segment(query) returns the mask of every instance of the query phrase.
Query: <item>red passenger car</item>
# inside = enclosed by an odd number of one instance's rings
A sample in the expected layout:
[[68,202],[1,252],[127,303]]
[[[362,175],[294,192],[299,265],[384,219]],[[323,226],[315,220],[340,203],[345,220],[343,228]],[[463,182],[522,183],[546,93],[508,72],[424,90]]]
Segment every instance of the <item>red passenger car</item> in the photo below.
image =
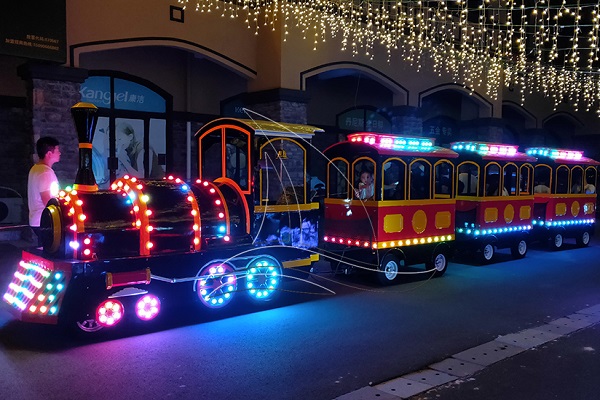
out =
[[532,227],[533,195],[533,163],[537,160],[533,157],[517,151],[519,146],[498,143],[480,142],[453,142],[450,147],[461,155],[457,160],[456,201],[456,232],[457,248],[464,250],[477,250],[483,263],[491,262],[497,248],[510,248],[512,254],[516,259],[526,256],[529,233]]
[[445,272],[450,254],[449,242],[453,242],[455,233],[454,166],[452,160],[459,156],[452,150],[435,146],[433,139],[372,133],[356,133],[348,136],[348,140],[334,145],[323,151],[328,160],[323,240],[330,245],[326,247],[335,253],[337,262],[331,263],[335,270],[347,272],[354,268],[361,268],[378,271],[376,275],[381,283],[388,284],[395,280],[404,265],[424,263],[431,272],[440,275]]
[[527,148],[526,153],[538,158],[534,172],[534,186],[533,190],[535,202],[533,221],[534,233],[537,240],[550,240],[551,248],[558,249],[562,247],[564,238],[574,238],[579,246],[587,246],[594,231],[596,208],[597,167],[600,163],[592,159],[584,157],[582,151],[547,148]]

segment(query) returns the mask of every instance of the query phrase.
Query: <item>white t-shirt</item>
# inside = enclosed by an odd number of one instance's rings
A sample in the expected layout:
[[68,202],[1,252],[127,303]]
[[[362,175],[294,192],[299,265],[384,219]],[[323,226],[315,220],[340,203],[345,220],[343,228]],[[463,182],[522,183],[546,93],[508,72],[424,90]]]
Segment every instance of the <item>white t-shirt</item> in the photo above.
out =
[[53,196],[58,196],[58,180],[53,169],[47,165],[42,163],[36,163],[30,170],[28,178],[28,197],[29,219],[29,225],[35,227],[39,227],[42,213],[46,205],[42,200],[41,193],[45,191],[50,191]]

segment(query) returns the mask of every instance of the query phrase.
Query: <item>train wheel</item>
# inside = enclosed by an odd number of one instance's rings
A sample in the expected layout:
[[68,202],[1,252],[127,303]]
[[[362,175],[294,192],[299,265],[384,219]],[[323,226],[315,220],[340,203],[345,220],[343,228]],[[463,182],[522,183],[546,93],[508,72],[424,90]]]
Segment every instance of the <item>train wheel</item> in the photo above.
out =
[[526,240],[522,238],[517,242],[511,246],[511,253],[513,257],[513,258],[518,259],[524,258],[527,252],[528,248]]
[[490,242],[486,242],[481,249],[481,261],[485,264],[490,263],[493,258],[495,254],[495,250],[494,245]]
[[237,280],[234,269],[230,264],[215,262],[204,267],[199,274],[195,285],[195,289],[201,302],[206,306],[211,309],[226,307],[233,299],[237,289]]
[[278,261],[269,256],[261,256],[252,260],[247,266],[246,281],[246,289],[251,299],[255,301],[262,302],[272,300],[278,292],[279,286],[281,282],[282,274],[281,267]]
[[393,283],[397,280],[401,262],[396,255],[389,253],[384,256],[377,272],[376,273],[377,281],[382,285],[389,285]]
[[590,241],[590,233],[587,231],[583,231],[580,236],[579,235],[576,239],[576,244],[580,247],[587,247]]
[[555,250],[559,250],[563,245],[563,235],[560,233],[556,233],[552,236],[550,244],[552,249]]
[[433,254],[430,262],[426,263],[427,270],[433,270],[434,277],[438,277],[444,275],[447,269],[448,263],[448,257],[447,252],[441,249],[436,249]]

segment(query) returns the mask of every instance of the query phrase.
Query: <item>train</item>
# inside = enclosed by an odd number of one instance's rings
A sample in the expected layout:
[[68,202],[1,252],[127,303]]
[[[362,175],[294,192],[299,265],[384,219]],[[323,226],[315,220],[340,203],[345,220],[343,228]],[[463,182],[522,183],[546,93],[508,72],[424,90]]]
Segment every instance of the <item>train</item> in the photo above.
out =
[[59,324],[87,333],[123,325],[122,320],[153,321],[166,310],[189,304],[212,310],[223,309],[241,298],[260,304],[273,300],[289,280],[309,277],[313,265],[321,259],[329,260],[333,273],[348,274],[362,269],[371,273],[381,285],[395,284],[407,266],[424,264],[424,273],[442,276],[455,252],[473,251],[483,263],[491,262],[496,249],[509,248],[515,258],[525,257],[531,241],[549,241],[554,249],[562,248],[563,239],[575,238],[578,245],[587,246],[595,227],[597,171],[599,163],[574,150],[534,148],[519,152],[518,146],[487,142],[454,142],[448,147],[436,146],[434,138],[369,132],[353,133],[322,151],[327,172],[321,185],[315,185],[311,159],[313,136],[323,131],[318,127],[252,119],[220,118],[206,124],[194,135],[198,148],[198,175],[191,183],[171,175],[156,181],[127,175],[115,180],[107,191],[98,189],[92,168],[92,142],[97,120],[97,107],[80,102],[71,108],[79,141],[79,168],[74,184],[48,203],[41,218],[41,248],[25,249],[2,299],[18,320],[32,323]]

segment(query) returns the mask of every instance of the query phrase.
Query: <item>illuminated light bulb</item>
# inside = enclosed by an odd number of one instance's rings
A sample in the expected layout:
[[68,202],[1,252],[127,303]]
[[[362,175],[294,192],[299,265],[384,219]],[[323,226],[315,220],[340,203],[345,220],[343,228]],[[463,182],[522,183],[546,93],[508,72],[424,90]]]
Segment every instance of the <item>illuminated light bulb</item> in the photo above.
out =
[[32,314],[33,313],[37,311],[37,307],[35,305],[31,305],[29,308],[29,310]]
[[148,225],[146,229],[149,233],[150,232],[153,231],[153,227],[154,226]]
[[135,183],[136,181],[137,183],[137,178],[135,177],[133,177],[132,176],[131,181]]
[[200,243],[200,239],[198,238],[194,238],[193,242],[196,246],[197,245]]
[[216,200],[215,203],[217,205],[221,205],[221,200]]
[[180,178],[176,178],[175,181],[176,183],[180,183],[181,181],[181,179]]
[[135,213],[139,212],[139,206],[137,205],[136,204],[133,208],[134,212],[137,212]]
[[214,194],[216,192],[214,188],[212,188],[208,191],[212,194]]
[[141,200],[145,203],[147,203],[149,200],[149,196],[147,195],[143,195],[142,197],[141,195]]
[[174,178],[174,176],[170,175],[168,177],[169,180],[173,180]]
[[122,181],[118,181],[117,184],[118,187],[121,188],[122,188],[124,184],[123,183]]
[[152,242],[148,241],[146,244],[146,248],[149,249],[150,249],[154,246]]
[[223,239],[225,239],[223,240],[227,242],[230,241],[230,237],[226,235],[226,237],[225,235]]
[[220,218],[224,218],[225,216],[225,214],[221,212],[218,214],[219,219]]
[[84,249],[83,253],[85,256],[89,256],[91,254],[91,250],[86,248],[87,249]]
[[139,190],[142,190],[143,189],[143,185],[141,184],[139,184],[135,187]]
[[199,213],[194,209],[192,210],[190,211],[192,212],[190,212],[192,216],[195,216]]
[[75,231],[77,231],[77,226],[78,225],[74,224],[70,226],[70,230]]
[[147,209],[145,213],[147,216],[148,216],[152,215],[152,211],[148,209]]
[[193,201],[193,197],[192,196],[188,196],[187,199],[188,201],[192,202]]
[[85,238],[83,242],[84,242],[85,245],[89,245],[91,243],[91,239],[89,238]]
[[203,186],[206,186],[204,187],[208,186],[208,182],[206,181],[204,181],[203,184]]
[[199,226],[196,224],[193,225],[193,230],[196,231],[198,231],[199,230]]
[[75,212],[75,209],[72,207],[69,209],[68,216],[72,216]]
[[135,223],[136,227],[140,227],[141,225],[141,220],[137,219]]
[[84,214],[79,214],[78,218],[80,221],[84,221],[86,219],[86,215]]

